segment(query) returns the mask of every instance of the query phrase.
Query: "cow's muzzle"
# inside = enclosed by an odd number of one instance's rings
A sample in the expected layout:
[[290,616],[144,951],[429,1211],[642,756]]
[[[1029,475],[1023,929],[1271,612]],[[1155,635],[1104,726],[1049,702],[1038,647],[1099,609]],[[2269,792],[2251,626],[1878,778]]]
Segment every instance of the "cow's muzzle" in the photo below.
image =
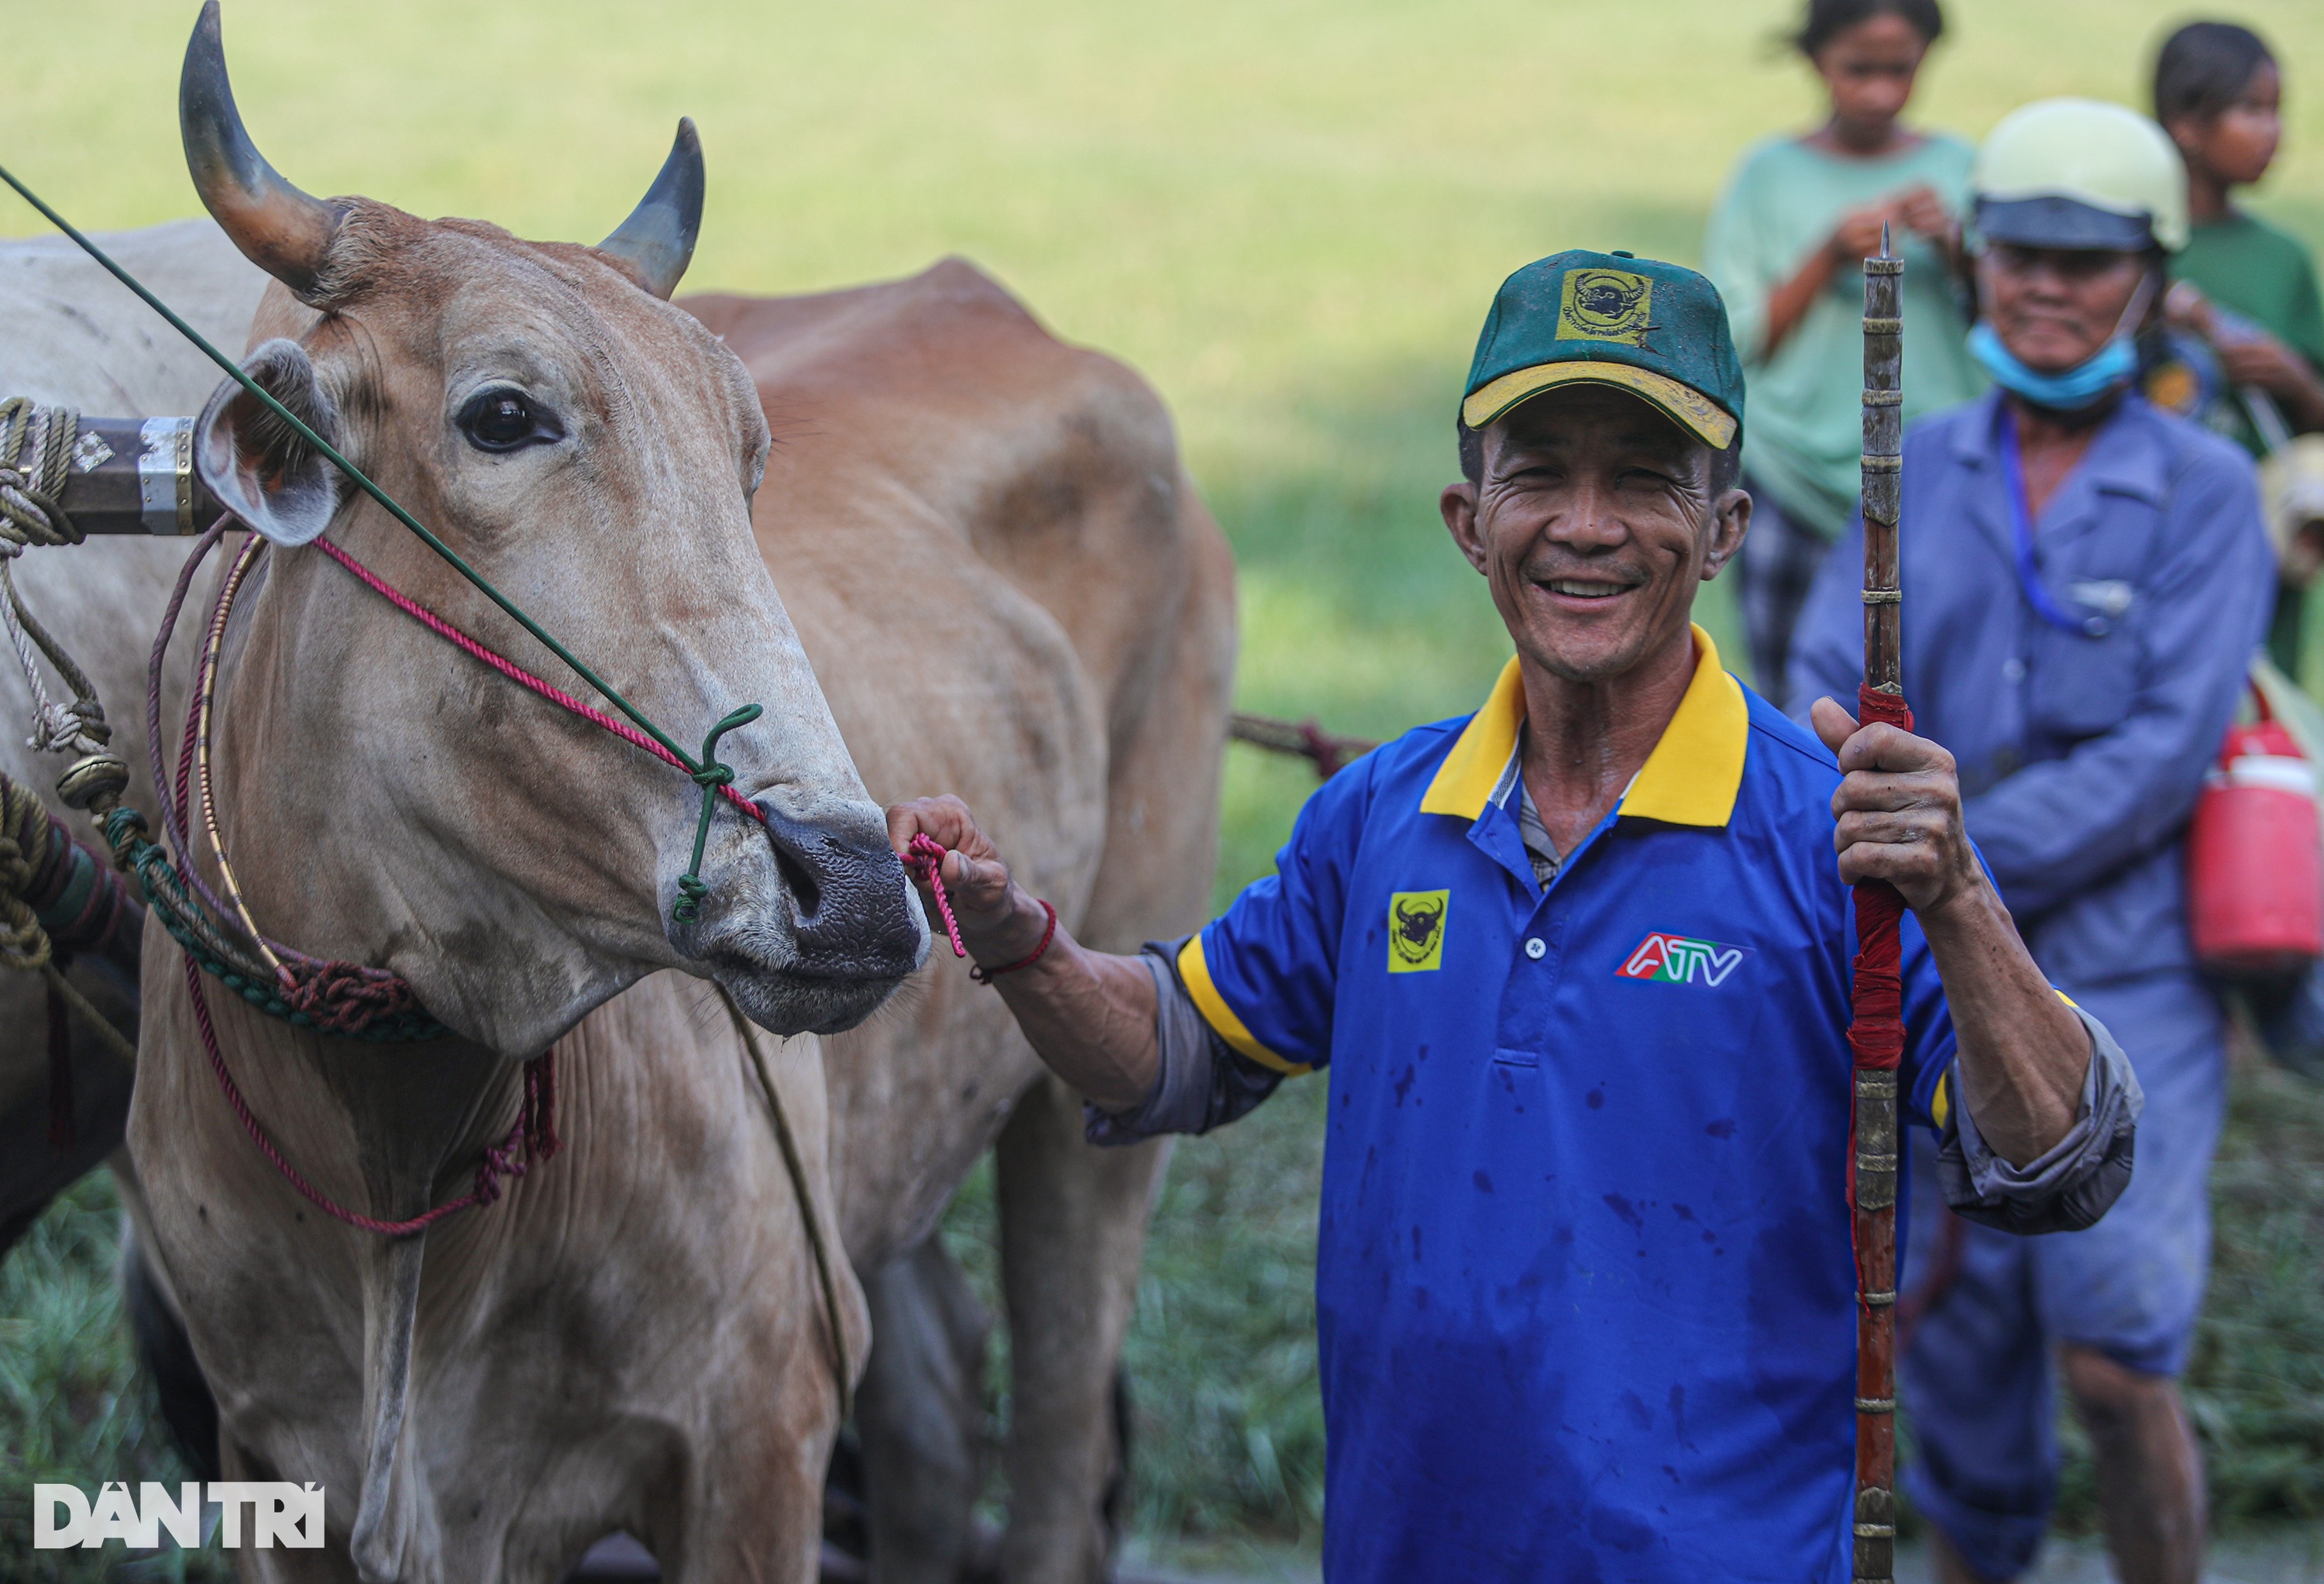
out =
[[709,969],[754,1021],[782,1035],[837,1032],[861,1022],[926,960],[931,933],[907,879],[887,840],[884,819],[876,806],[777,787],[753,799],[765,816],[763,833],[752,822],[733,821],[697,919],[668,926],[673,946]]

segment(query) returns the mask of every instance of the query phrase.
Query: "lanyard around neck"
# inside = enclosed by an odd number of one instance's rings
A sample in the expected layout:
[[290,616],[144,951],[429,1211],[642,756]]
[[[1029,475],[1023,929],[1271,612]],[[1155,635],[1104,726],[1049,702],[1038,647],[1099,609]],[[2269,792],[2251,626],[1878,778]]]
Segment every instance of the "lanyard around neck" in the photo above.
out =
[[2014,417],[2006,400],[1997,401],[1997,440],[2011,520],[2017,580],[2026,601],[2045,623],[2060,631],[2094,638],[2104,636],[2109,625],[2104,618],[2095,614],[2079,619],[2064,611],[2042,578],[2034,551],[2034,528],[2024,470]]

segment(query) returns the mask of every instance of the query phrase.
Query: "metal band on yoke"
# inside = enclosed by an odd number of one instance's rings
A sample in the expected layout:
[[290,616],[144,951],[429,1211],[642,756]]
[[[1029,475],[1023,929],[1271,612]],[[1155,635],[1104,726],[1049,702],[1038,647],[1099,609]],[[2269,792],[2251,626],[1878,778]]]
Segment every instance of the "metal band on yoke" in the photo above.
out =
[[180,417],[147,419],[141,427],[137,464],[143,525],[147,533],[166,538],[196,534],[194,513],[193,419]]

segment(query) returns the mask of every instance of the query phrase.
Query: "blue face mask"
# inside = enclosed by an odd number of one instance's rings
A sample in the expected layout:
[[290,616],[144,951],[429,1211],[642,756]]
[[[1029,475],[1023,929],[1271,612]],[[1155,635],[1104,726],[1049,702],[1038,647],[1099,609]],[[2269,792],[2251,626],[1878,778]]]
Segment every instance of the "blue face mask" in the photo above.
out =
[[2102,349],[2085,362],[2061,373],[2047,373],[2031,368],[2009,351],[1989,322],[1980,320],[1971,330],[1967,341],[1969,353],[1997,383],[2037,407],[2070,413],[2089,408],[2135,374],[2138,356],[2131,335],[2118,332]]

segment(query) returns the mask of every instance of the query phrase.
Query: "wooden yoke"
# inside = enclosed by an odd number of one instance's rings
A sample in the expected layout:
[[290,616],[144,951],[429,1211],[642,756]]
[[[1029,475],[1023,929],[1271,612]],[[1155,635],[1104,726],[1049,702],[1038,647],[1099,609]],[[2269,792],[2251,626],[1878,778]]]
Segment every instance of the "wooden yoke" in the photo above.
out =
[[[1903,1047],[1900,946],[1901,897],[1886,882],[1865,882],[1854,888],[1858,942],[1849,1038],[1854,1058],[1850,1166],[1851,1232],[1858,1274],[1857,1450],[1852,1570],[1855,1579],[1886,1584],[1894,1578],[1896,1240],[1895,1216],[1899,1173],[1898,1074]],[[1911,728],[1901,687],[1901,594],[1898,543],[1901,486],[1901,292],[1904,261],[1891,255],[1885,226],[1880,256],[1865,259],[1863,436],[1861,480],[1865,547],[1864,605],[1865,656],[1858,718]]]

